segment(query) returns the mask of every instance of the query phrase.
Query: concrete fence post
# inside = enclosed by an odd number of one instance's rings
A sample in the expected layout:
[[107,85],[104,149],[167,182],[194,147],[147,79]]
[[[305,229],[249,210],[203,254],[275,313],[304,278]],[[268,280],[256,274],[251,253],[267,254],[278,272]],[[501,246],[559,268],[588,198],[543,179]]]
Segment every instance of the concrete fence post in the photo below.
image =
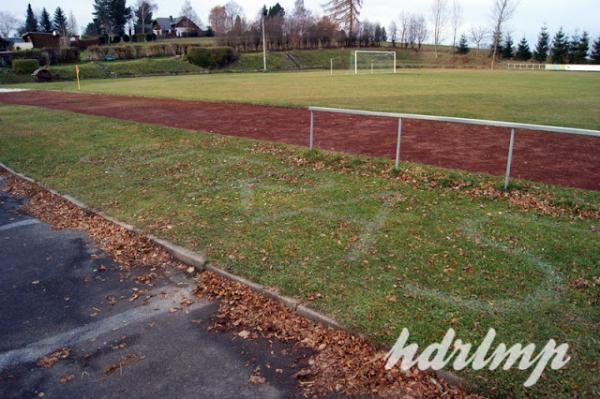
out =
[[511,131],[508,156],[506,169],[506,173],[504,183],[504,188],[505,190],[509,187],[511,168],[513,155],[513,151],[515,138],[515,131],[514,127]]
[[309,144],[309,148],[312,149],[313,149],[314,143],[314,111],[311,110],[310,113],[310,127]]
[[398,170],[400,166],[400,160],[401,146],[402,126],[402,118],[399,118],[398,121],[397,137],[396,154],[395,165],[395,169]]

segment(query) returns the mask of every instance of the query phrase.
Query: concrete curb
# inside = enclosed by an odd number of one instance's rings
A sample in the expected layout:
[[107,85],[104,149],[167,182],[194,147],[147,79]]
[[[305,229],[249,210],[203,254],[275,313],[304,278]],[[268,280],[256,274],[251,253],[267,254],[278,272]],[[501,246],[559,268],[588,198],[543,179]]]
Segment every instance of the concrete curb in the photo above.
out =
[[[198,273],[206,270],[228,279],[239,283],[284,305],[299,315],[312,321],[334,329],[344,330],[352,334],[364,337],[363,335],[347,328],[332,318],[320,313],[305,306],[297,299],[281,295],[276,289],[259,284],[216,267],[209,263],[204,256],[152,235],[145,235],[142,230],[134,226],[120,221],[88,206],[82,202],[69,195],[65,195],[47,187],[42,183],[15,171],[1,162],[0,167],[4,169],[11,174],[38,186],[56,195],[78,207],[96,215],[127,230],[140,235],[169,252],[174,258],[193,267]],[[431,373],[438,378],[443,379],[451,386],[463,386],[467,384],[464,379],[451,372],[440,370]]]

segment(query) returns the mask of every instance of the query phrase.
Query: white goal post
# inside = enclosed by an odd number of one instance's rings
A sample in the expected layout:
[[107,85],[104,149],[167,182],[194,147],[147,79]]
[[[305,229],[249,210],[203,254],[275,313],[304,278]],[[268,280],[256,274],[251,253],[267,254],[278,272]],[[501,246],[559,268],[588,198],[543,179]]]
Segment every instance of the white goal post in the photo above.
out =
[[397,55],[395,51],[380,51],[360,50],[355,50],[354,53],[354,73],[358,75],[358,58],[359,54],[375,54],[392,55],[393,57],[393,73],[397,73]]

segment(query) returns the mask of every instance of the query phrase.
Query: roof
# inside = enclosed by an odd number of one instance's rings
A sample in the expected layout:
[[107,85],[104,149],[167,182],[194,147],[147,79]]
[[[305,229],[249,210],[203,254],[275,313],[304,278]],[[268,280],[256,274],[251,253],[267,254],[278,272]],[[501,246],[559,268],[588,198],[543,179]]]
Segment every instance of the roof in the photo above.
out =
[[184,16],[179,16],[181,17],[173,18],[172,17],[166,18],[157,18],[153,21],[160,26],[160,28],[164,30],[168,30],[172,29],[175,25],[179,24],[182,20],[189,20],[198,29],[200,29],[195,23]]

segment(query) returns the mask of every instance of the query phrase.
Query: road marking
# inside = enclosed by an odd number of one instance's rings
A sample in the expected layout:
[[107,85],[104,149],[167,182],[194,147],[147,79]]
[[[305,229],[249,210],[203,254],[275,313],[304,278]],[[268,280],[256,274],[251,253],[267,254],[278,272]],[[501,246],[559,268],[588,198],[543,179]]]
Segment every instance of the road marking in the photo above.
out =
[[[24,347],[0,354],[0,371],[22,363],[33,362],[60,347],[71,346],[107,333],[118,330],[126,326],[142,322],[169,312],[175,307],[181,307],[180,302],[186,298],[193,298],[195,285],[184,288],[178,286],[162,287],[153,292],[154,296],[147,305],[139,306],[116,315],[84,325],[63,333],[30,344]],[[192,311],[211,305],[208,301],[196,301],[184,309]],[[166,291],[166,295],[161,293]]]
[[0,226],[0,231],[5,231],[20,227],[32,225],[41,223],[39,220],[35,219],[28,219],[24,220]]

